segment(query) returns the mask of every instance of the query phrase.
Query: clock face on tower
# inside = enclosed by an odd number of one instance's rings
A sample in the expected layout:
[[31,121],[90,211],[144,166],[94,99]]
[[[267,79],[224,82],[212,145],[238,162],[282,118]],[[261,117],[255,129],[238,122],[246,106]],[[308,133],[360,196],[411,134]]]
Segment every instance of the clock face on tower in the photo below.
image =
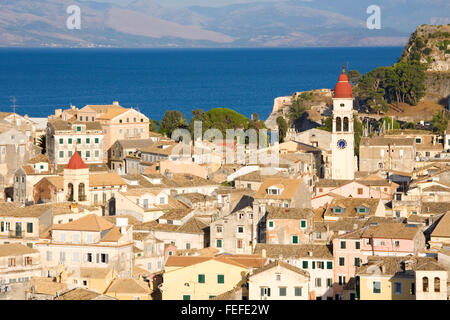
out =
[[346,140],[342,139],[340,139],[337,143],[338,148],[341,149],[345,149],[347,145],[347,144]]

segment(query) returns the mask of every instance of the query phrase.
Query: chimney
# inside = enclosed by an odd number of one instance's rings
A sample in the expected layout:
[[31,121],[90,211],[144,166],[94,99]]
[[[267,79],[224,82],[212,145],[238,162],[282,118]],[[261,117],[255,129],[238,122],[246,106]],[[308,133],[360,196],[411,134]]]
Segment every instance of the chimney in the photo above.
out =
[[121,228],[121,234],[125,234],[126,232],[126,228],[128,225],[128,218],[121,218],[117,217],[116,220],[116,226]]
[[262,249],[262,256],[263,258],[267,258],[267,256],[266,249]]
[[78,203],[71,203],[70,205],[70,209],[72,212],[77,213],[79,212]]

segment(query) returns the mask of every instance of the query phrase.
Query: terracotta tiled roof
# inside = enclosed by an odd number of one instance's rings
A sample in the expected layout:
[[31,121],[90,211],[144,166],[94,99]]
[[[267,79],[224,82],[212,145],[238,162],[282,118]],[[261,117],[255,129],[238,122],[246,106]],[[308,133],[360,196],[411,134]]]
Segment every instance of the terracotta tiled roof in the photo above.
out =
[[106,278],[109,273],[111,272],[111,268],[94,268],[84,267],[80,267],[80,278],[98,279],[102,279]]
[[402,223],[386,223],[384,224],[379,224],[375,226],[370,226],[363,232],[362,237],[365,238],[372,238],[370,237],[378,238],[401,239],[406,239],[413,240],[417,233],[421,232],[420,227],[416,225],[409,225]]
[[[450,211],[448,211],[440,220],[435,228],[431,234],[431,237],[443,237],[445,238],[450,237]],[[450,207],[446,209],[450,210]]]
[[66,283],[62,283],[56,282],[51,278],[39,277],[32,277],[30,281],[30,287],[34,287],[34,292],[37,294],[42,294],[51,296],[55,297],[57,293],[60,293],[65,291],[68,287]]
[[[336,198],[332,200],[332,201],[325,211],[324,216],[343,217],[356,217],[360,215],[365,216],[371,215],[372,216],[374,215],[378,205],[380,203],[380,199],[364,198]],[[336,207],[340,207],[345,209],[345,212],[340,213],[336,213],[331,210]],[[364,207],[369,209],[369,213],[359,213],[358,210],[359,207]]]
[[[255,195],[255,199],[287,199],[292,200],[296,192],[302,181],[302,179],[294,179],[272,178],[266,178],[263,182],[258,190]],[[271,195],[266,192],[268,188],[274,185],[279,185],[282,184],[283,188],[281,195]]]
[[44,163],[49,163],[49,161],[47,157],[48,156],[46,156],[42,154],[39,155],[29,160],[28,163],[32,164],[41,163],[46,162]]
[[311,218],[314,214],[312,210],[311,209],[301,208],[294,208],[274,207],[271,206],[267,208],[268,212],[267,220],[268,219],[307,219]]
[[305,277],[310,278],[309,272],[306,271],[279,260],[276,260],[260,268],[253,272],[253,273],[250,277],[266,271],[276,267],[279,266],[281,267],[289,270],[302,275]]
[[89,177],[89,183],[90,187],[109,186],[119,186],[126,185],[125,181],[121,176],[114,172],[110,172],[112,173],[108,173],[100,174],[101,173],[94,174],[90,174]]
[[145,281],[129,278],[128,279],[124,278],[125,279],[115,279],[111,284],[106,291],[106,294],[116,293],[123,294],[150,294],[151,290],[148,285]]
[[33,249],[18,243],[12,243],[10,244],[6,244],[0,245],[0,257],[13,256],[17,256],[31,254],[38,253],[38,250]]
[[[419,270],[447,270],[438,264],[434,258],[428,257],[420,257],[409,255],[407,256],[398,257],[382,256],[369,256],[367,263],[356,269],[356,274],[363,275],[379,274],[388,275],[396,275],[400,276],[402,274],[414,276],[414,271]],[[406,272],[404,268],[404,267],[406,267]]]
[[361,140],[360,145],[363,146],[389,146],[387,145],[396,146],[413,146],[414,144],[414,138],[405,138],[383,137],[362,137]]
[[281,255],[284,259],[299,258],[312,258],[329,259],[333,259],[333,255],[331,249],[327,245],[317,244],[288,245],[276,244],[257,244],[253,253],[261,255],[264,249],[268,258],[272,258],[279,259]]
[[65,224],[61,224],[53,225],[52,230],[63,230],[84,231],[88,231],[99,232],[103,231],[108,230],[115,226],[103,218],[98,216],[94,214],[91,214],[81,218]]

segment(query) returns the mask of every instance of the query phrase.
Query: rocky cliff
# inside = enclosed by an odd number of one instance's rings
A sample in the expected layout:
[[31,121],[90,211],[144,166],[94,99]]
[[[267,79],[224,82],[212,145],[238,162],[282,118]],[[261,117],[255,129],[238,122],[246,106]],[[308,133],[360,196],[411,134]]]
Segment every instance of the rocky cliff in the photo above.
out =
[[441,102],[447,98],[450,94],[450,25],[422,25],[417,28],[415,32],[411,35],[407,45],[405,47],[402,55],[400,59],[413,60],[418,60],[423,63],[427,64],[426,78],[425,82],[426,86],[426,94],[425,99],[437,102]]

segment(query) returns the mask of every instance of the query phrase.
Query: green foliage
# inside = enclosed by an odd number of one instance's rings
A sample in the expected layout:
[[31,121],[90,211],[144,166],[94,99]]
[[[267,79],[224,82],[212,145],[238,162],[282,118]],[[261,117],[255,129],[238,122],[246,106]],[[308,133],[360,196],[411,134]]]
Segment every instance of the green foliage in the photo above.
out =
[[152,132],[159,132],[160,125],[159,121],[155,120],[150,120],[149,127],[149,131]]
[[276,120],[277,126],[278,124],[279,134],[279,142],[284,142],[288,128],[288,125],[285,119],[281,116],[279,116]]
[[432,51],[432,49],[428,47],[424,49],[423,52],[425,55],[429,55]]
[[323,121],[323,125],[322,127],[318,127],[318,129],[324,130],[330,132],[332,132],[332,116],[330,116],[324,119],[326,120]]
[[450,46],[450,40],[445,39],[445,40],[440,41],[438,42],[438,46],[441,51],[446,51],[448,47],[449,44]]
[[37,146],[41,148],[41,153],[44,154],[46,153],[46,135],[44,134],[39,137],[37,142],[38,142]]
[[356,115],[355,113],[354,115],[354,139],[355,145],[354,147],[355,155],[359,155],[359,151],[360,141],[363,134],[363,126]]
[[377,122],[379,123],[380,127],[382,127],[384,122],[386,123],[386,127],[387,129],[389,124],[389,128],[392,129],[392,125],[393,125],[393,129],[401,129],[401,125],[394,119],[391,118],[393,117],[385,116],[379,120],[381,121]]
[[347,74],[349,81],[353,87],[358,84],[361,81],[362,77],[362,76],[358,70],[350,70]]
[[306,107],[303,98],[300,96],[299,98],[295,99],[292,100],[292,104],[289,109],[288,116],[289,120],[289,124],[292,125],[299,119],[301,118],[306,111]]
[[432,128],[433,132],[439,133],[440,134],[444,134],[448,124],[448,117],[445,116],[443,111],[439,111],[438,113],[433,116],[431,123]]
[[402,125],[402,129],[413,129],[415,128],[415,124],[412,122],[407,122]]
[[425,66],[419,62],[413,61],[407,62],[401,61],[392,67],[379,67],[365,74],[362,78],[355,92],[362,103],[368,105],[373,109],[379,111],[387,111],[388,107],[388,103],[407,103],[412,105],[416,105],[420,99],[425,95]]
[[166,111],[164,116],[160,124],[160,131],[161,133],[167,135],[165,136],[171,137],[173,131],[179,128],[186,128],[187,124],[186,116],[181,113],[180,111],[176,110],[169,110],[167,111]]

